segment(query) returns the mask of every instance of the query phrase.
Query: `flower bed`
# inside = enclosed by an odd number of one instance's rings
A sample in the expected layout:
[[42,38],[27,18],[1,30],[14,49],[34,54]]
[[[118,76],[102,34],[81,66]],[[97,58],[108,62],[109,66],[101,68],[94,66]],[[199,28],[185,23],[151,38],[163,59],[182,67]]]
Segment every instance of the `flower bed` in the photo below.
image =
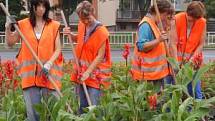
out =
[[[82,115],[77,115],[78,105],[79,104],[74,91],[74,84],[70,80],[70,76],[72,65],[71,61],[69,61],[64,64],[64,70],[65,74],[62,80],[63,86],[62,90],[64,97],[58,101],[55,101],[51,98],[46,101],[42,101],[41,105],[34,106],[40,114],[41,121],[47,121],[49,118],[53,121],[124,121],[188,121],[201,120],[205,116],[209,116],[208,120],[213,121],[213,113],[209,115],[210,109],[213,109],[213,104],[215,100],[214,96],[215,92],[213,83],[214,83],[215,64],[206,64],[197,71],[192,69],[191,65],[187,64],[181,69],[179,71],[177,75],[178,83],[175,85],[167,85],[160,95],[154,95],[157,91],[157,87],[150,83],[133,81],[128,73],[130,68],[129,62],[124,62],[114,63],[112,69],[113,74],[112,79],[112,85],[109,90],[104,90],[100,105],[99,105]],[[19,80],[14,70],[16,64],[11,60],[2,62],[0,67],[1,71],[1,75],[0,75],[2,91],[5,96],[1,96],[0,115],[0,120],[15,121],[22,121],[26,119],[25,105],[23,100],[22,91],[20,87],[20,81],[15,80]],[[193,98],[187,94],[186,86],[189,79],[194,78],[195,72],[197,76],[194,81],[200,78],[203,80],[203,90],[206,98],[200,101]],[[69,113],[66,108],[65,104],[66,100],[72,108],[73,112]]]

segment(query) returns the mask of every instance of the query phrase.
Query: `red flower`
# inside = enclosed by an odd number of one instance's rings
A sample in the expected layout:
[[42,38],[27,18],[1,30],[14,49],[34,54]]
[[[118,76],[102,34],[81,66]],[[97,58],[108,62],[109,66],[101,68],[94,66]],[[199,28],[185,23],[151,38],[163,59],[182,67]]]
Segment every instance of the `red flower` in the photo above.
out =
[[198,53],[197,55],[196,53],[192,59],[192,63],[194,64],[195,69],[201,68],[200,67],[202,64],[203,60],[202,53]]
[[61,52],[58,57],[58,61],[60,62],[64,61],[63,54]]
[[1,87],[4,79],[2,72],[0,74],[0,85]]
[[7,61],[5,64],[5,72],[8,79],[12,80],[13,79],[14,71],[13,62],[11,61]]
[[8,92],[6,91],[10,88],[12,89],[16,89],[16,86],[17,88],[19,82],[15,78],[17,75],[15,70],[13,69],[17,66],[16,65],[15,61],[7,60],[9,61],[2,62],[4,63],[0,62],[1,63],[0,68],[1,68],[0,72],[1,70],[0,75],[0,86],[5,85],[5,90],[2,91],[4,92]]
[[133,78],[134,74],[132,70],[129,70],[129,72]]
[[94,79],[99,81],[103,78],[100,77],[100,71],[98,69],[92,72],[93,76]]
[[130,45],[129,44],[125,44],[124,46],[124,50],[122,56],[125,57],[123,58],[127,60],[128,56],[130,53]]
[[77,72],[79,72],[77,76],[77,79],[80,79],[85,71],[86,71],[88,67],[85,65],[81,65],[79,71]]
[[154,110],[156,108],[157,102],[157,94],[155,94],[153,95],[148,97],[149,100],[148,100],[150,107],[151,110]]
[[129,44],[125,44],[124,47],[125,50],[129,50],[130,49],[130,45]]
[[123,51],[123,52],[122,56],[125,57],[123,58],[127,60],[129,53],[128,51]]

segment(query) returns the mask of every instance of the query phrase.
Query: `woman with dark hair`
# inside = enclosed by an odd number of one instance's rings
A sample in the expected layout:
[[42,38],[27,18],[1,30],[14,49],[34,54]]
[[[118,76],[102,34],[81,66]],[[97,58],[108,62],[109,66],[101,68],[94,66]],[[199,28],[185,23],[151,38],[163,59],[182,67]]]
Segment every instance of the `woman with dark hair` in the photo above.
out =
[[[39,65],[35,60],[25,43],[21,40],[21,47],[17,56],[17,65],[18,63],[17,69],[18,73],[22,80],[22,85],[23,93],[25,101],[27,113],[27,119],[30,121],[39,121],[39,114],[33,108],[35,104],[39,104],[41,102],[41,98],[49,96],[49,94],[53,95],[57,97],[58,95],[50,81],[46,78],[49,76],[52,78],[59,88],[61,88],[61,82],[60,82],[62,75],[62,61],[63,63],[61,52],[61,47],[59,35],[59,31],[60,23],[50,19],[48,15],[49,15],[50,5],[48,0],[31,0],[30,17],[19,21],[17,23],[21,32],[22,32],[25,37],[34,51],[42,62],[44,64],[42,68]],[[11,31],[12,23],[6,25],[6,39],[8,46],[12,46],[16,43],[21,39],[19,35],[17,31]],[[15,23],[15,21],[12,22]]]
[[[134,51],[134,57],[132,61],[132,65],[131,72],[133,79],[139,81],[147,80],[147,82],[153,83],[153,84],[158,86],[162,89],[164,85],[164,79],[170,72],[166,57],[166,52],[164,44],[164,41],[167,41],[168,36],[166,32],[161,32],[159,27],[159,19],[156,13],[155,8],[156,7],[152,6],[149,12],[142,20],[139,24],[137,34],[137,39]],[[157,0],[157,5],[159,10],[162,23],[166,26],[163,27],[166,28],[174,13],[174,10],[171,4],[168,0]]]

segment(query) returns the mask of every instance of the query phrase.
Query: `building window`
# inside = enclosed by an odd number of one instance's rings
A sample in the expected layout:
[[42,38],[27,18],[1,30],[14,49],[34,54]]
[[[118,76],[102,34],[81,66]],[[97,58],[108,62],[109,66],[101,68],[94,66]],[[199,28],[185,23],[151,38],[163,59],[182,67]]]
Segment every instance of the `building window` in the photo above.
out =
[[126,30],[126,25],[120,25],[120,30]]

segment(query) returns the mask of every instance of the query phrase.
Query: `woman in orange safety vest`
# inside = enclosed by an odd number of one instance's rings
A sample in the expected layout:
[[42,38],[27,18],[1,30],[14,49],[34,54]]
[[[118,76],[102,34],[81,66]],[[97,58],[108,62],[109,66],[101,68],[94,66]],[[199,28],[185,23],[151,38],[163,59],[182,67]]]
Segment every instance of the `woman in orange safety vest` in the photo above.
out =
[[[188,61],[192,60],[197,54],[202,54],[204,42],[206,38],[206,19],[204,18],[205,12],[205,8],[202,2],[198,1],[192,1],[188,6],[186,12],[182,12],[177,14],[175,17],[176,24],[177,38],[178,38],[177,45],[177,53],[178,61],[180,65],[181,66],[187,62]],[[200,80],[196,85],[195,89],[195,98],[200,99],[202,99],[201,84]],[[194,96],[193,94],[192,87],[192,83],[191,81],[188,85],[188,91],[191,96]]]
[[[18,73],[22,80],[22,85],[23,93],[25,101],[27,113],[27,119],[30,121],[39,121],[39,114],[34,110],[33,106],[40,103],[43,96],[47,97],[49,93],[55,96],[58,96],[56,91],[52,84],[47,78],[49,75],[54,81],[57,84],[58,88],[61,88],[61,82],[60,82],[62,75],[62,63],[63,61],[61,55],[61,48],[59,36],[59,31],[60,23],[49,18],[48,16],[50,8],[49,0],[31,0],[30,14],[29,18],[26,18],[22,20],[18,21],[18,25],[20,30],[30,44],[30,45],[39,58],[44,64],[42,68],[38,64],[29,50],[24,41],[21,41],[21,47],[17,56],[17,65],[18,63],[17,69]],[[12,25],[17,21],[12,20],[12,24],[6,24],[6,39],[8,46],[12,46],[16,43],[21,39],[17,31],[11,31]]]
[[[156,14],[154,6],[152,6],[150,10],[149,14],[146,15],[139,24],[138,30],[137,35],[138,33],[137,41],[134,50],[134,56],[132,61],[132,65],[131,72],[133,79],[139,81],[143,80],[147,80],[147,82],[151,82],[156,85],[159,85],[162,89],[164,85],[164,79],[169,73],[169,67],[167,63],[165,46],[164,45],[164,41],[167,41],[168,36],[165,32],[161,32],[159,28],[159,20]],[[169,22],[174,12],[174,10],[171,4],[168,0],[158,0],[157,3],[158,8],[160,12],[161,17],[160,15],[162,21],[164,25]]]
[[77,70],[77,66],[74,62],[74,73],[71,74],[71,80],[77,83],[76,88],[80,101],[80,113],[83,113],[83,108],[87,107],[88,105],[83,88],[81,84],[81,81],[85,81],[89,93],[90,99],[93,105],[95,105],[99,104],[99,98],[101,95],[101,89],[102,87],[106,88],[110,85],[111,73],[111,63],[110,52],[109,37],[108,39],[109,33],[105,26],[103,26],[100,22],[95,19],[94,14],[94,9],[91,3],[87,1],[82,1],[77,7],[76,11],[80,19],[80,21],[78,25],[78,34],[76,35],[72,34],[69,27],[65,28],[64,29],[64,33],[72,37],[73,41],[77,42],[76,50],[76,54],[79,62],[80,68],[80,72],[78,75]]

